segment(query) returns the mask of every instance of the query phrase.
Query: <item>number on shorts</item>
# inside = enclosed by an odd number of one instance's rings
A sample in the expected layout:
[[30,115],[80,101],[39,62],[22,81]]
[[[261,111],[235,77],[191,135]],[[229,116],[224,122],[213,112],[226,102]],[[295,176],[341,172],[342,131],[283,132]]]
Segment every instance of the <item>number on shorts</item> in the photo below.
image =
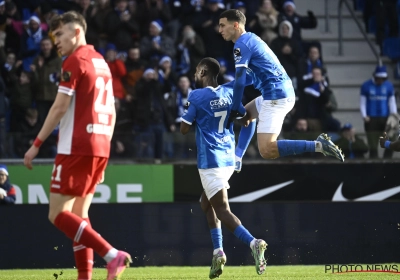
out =
[[221,117],[219,121],[218,132],[218,133],[222,133],[224,128],[224,123],[227,115],[227,111],[221,111],[219,112],[215,112],[214,115],[216,117]]
[[53,174],[56,169],[56,175],[54,178],[52,175],[51,179],[52,180],[57,181],[61,181],[61,176],[60,178],[62,167],[62,165],[57,165],[59,166],[53,165],[53,167],[52,174]]
[[[96,80],[96,84],[95,85],[98,90],[98,94],[95,103],[95,107],[94,109],[96,113],[110,114],[112,111],[112,107],[114,102],[113,93],[112,83],[112,79],[109,79],[106,85],[104,78],[99,76]],[[103,100],[104,94],[106,91],[106,98],[105,103]]]

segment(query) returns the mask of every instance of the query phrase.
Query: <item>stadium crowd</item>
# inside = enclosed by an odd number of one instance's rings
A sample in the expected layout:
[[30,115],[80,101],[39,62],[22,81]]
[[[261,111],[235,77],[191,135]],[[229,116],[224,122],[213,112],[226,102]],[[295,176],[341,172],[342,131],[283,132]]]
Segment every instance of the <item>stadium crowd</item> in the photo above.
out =
[[[88,25],[86,38],[105,58],[112,72],[114,94],[116,98],[117,120],[112,145],[111,158],[150,159],[158,163],[162,160],[192,158],[196,157],[194,137],[182,137],[178,132],[187,97],[193,88],[195,67],[202,58],[209,56],[216,58],[221,66],[219,84],[234,80],[234,67],[231,42],[224,41],[218,32],[219,16],[224,10],[232,8],[240,9],[247,17],[246,30],[259,35],[272,49],[291,78],[295,88],[297,99],[295,108],[287,115],[281,137],[290,136],[297,133],[343,132],[340,122],[331,115],[338,108],[335,96],[329,85],[328,73],[323,61],[320,43],[302,40],[301,29],[312,29],[317,27],[317,18],[311,10],[305,15],[296,14],[296,2],[288,0],[235,1],[225,0],[97,0],[93,1],[87,0],[0,0],[0,158],[21,158],[34,140],[56,96],[63,58],[59,56],[54,46],[48,23],[56,15],[71,10],[79,11],[86,19]],[[57,129],[43,145],[38,158],[52,158],[56,155]],[[260,93],[249,85],[245,90],[243,104],[247,103]],[[250,148],[249,155],[257,156]]]

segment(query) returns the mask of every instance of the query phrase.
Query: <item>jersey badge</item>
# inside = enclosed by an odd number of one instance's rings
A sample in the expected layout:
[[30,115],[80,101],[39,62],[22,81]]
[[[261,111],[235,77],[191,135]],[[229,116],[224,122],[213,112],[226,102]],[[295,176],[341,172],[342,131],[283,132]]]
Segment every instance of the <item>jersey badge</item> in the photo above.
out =
[[233,54],[234,52],[234,59],[236,63],[240,61],[242,57],[241,54],[240,48],[235,48]]
[[71,72],[67,71],[63,72],[65,71],[62,71],[61,78],[62,81],[65,82],[69,82],[71,78]]
[[184,106],[184,108],[186,111],[189,107],[190,105],[190,103],[188,100]]

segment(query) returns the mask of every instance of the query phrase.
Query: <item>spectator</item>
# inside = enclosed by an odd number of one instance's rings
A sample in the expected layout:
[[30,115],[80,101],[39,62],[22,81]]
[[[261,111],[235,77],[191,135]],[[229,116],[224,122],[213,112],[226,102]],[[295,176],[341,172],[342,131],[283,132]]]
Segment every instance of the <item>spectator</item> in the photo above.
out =
[[246,5],[245,3],[241,1],[237,1],[233,6],[233,9],[236,9],[240,11],[245,15],[246,15],[247,9],[246,10]]
[[133,143],[132,139],[133,125],[132,113],[129,109],[126,102],[120,101],[117,97],[115,100],[116,120],[113,137],[112,136],[110,156],[112,158],[133,158]]
[[381,53],[382,55],[382,45],[384,40],[386,36],[386,26],[390,27],[389,28],[389,34],[388,32],[389,37],[399,37],[399,20],[397,10],[397,0],[377,0],[375,1],[367,0],[365,4],[372,6],[375,11],[376,15],[376,41],[380,48]]
[[175,59],[176,51],[174,41],[169,37],[161,33],[163,29],[163,22],[160,20],[155,20],[150,23],[149,28],[149,35],[142,38],[140,42],[140,53],[144,59],[151,60],[154,64],[154,66],[157,65],[160,58],[165,55],[169,56],[171,59]]
[[263,0],[260,6],[253,19],[250,20],[248,26],[251,31],[256,34],[268,44],[269,44],[277,37],[276,30],[278,23],[278,13],[273,6],[271,0]]
[[6,8],[5,3],[7,1],[3,0],[0,0],[0,29],[1,31],[5,31],[6,24],[7,18]]
[[20,46],[20,41],[21,39],[17,32],[14,28],[13,23],[15,21],[20,21],[21,17],[14,2],[10,1],[6,3],[6,12],[7,18],[6,22],[5,33],[7,34],[7,38],[5,46],[5,50],[8,51],[19,52]]
[[87,43],[93,45],[97,50],[99,46],[99,41],[98,30],[96,30],[95,26],[96,26],[94,22],[95,18],[94,18],[97,11],[96,5],[92,5],[90,0],[79,0],[78,2],[81,8],[80,12],[84,17],[86,21],[87,25],[86,35]]
[[[295,122],[290,131],[284,134],[285,139],[298,140],[306,140],[311,141],[315,140],[318,136],[318,132],[314,132],[309,129],[308,123],[307,119],[302,118],[298,118]],[[296,155],[296,157],[310,158],[310,157],[314,158],[322,155],[315,153],[304,153],[300,155]]]
[[34,58],[39,54],[40,50],[40,45],[42,38],[46,35],[40,26],[41,22],[37,15],[32,15],[29,20],[28,28],[24,30],[23,34],[21,38],[20,58],[23,62],[23,70],[30,72],[30,66],[32,63]]
[[212,57],[219,57],[227,59],[232,59],[232,53],[227,51],[232,48],[231,43],[223,40],[219,32],[219,16],[224,10],[219,7],[224,2],[221,0],[206,0],[206,7],[200,12],[195,15],[193,19],[193,26],[196,31],[202,38],[204,42],[206,51],[206,55]]
[[[388,75],[385,66],[378,66],[376,68],[372,79],[368,80],[361,85],[360,109],[364,122],[364,126],[369,147],[369,158],[378,158],[377,148],[380,135],[384,132],[388,116],[392,113],[397,113],[397,108],[393,84],[387,80]],[[389,149],[385,149],[384,158],[390,158],[391,154]]]
[[62,59],[58,55],[50,38],[48,37],[44,37],[41,42],[40,48],[41,48],[40,54],[34,59],[33,63],[30,67],[33,75],[33,82],[35,90],[35,94],[34,97],[39,116],[39,123],[43,124],[48,112],[50,109],[57,95],[59,81],[61,74]]
[[166,103],[166,107],[168,111],[168,115],[174,119],[174,124],[169,127],[169,132],[171,132],[168,136],[166,142],[167,142],[165,146],[166,153],[171,159],[174,155],[176,158],[186,158],[190,155],[188,154],[189,148],[189,142],[187,138],[182,136],[180,133],[173,133],[175,132],[179,132],[181,122],[181,118],[184,112],[187,101],[189,95],[192,90],[190,87],[190,79],[186,76],[179,77],[177,87],[173,90],[164,94],[164,98]]
[[162,21],[164,24],[168,25],[172,18],[171,12],[168,4],[164,4],[169,1],[157,0],[144,0],[138,2],[138,8],[137,6],[138,15],[138,20],[142,29],[141,33],[145,35],[151,35],[147,27],[149,26],[151,22],[158,20]]
[[228,73],[228,65],[227,61],[223,58],[219,58],[217,59],[220,65],[220,70],[219,74],[217,78],[217,82],[220,86],[221,85],[234,80],[234,77],[235,73]]
[[13,185],[11,185],[9,178],[9,174],[6,165],[0,165],[0,204],[15,204],[16,198],[16,191]]
[[115,0],[115,9],[109,13],[106,19],[106,28],[108,36],[108,40],[115,44],[119,51],[127,51],[131,45],[135,42],[139,40],[140,36],[139,26],[137,22],[134,18],[129,11],[128,6],[128,0]]
[[0,62],[2,67],[1,68],[1,75],[6,88],[10,88],[12,85],[12,75],[10,75],[14,72],[10,71],[17,66],[15,66],[16,62],[16,55],[14,52],[10,52],[6,54],[3,47],[0,47]]
[[144,73],[142,79],[140,79],[136,86],[137,102],[137,114],[136,119],[137,123],[136,130],[140,133],[138,140],[139,144],[138,157],[148,156],[153,156],[156,163],[160,163],[164,152],[163,149],[163,135],[166,131],[166,124],[170,127],[175,124],[175,119],[168,113],[165,100],[160,85],[157,80],[157,74],[155,70],[149,67]]
[[169,92],[164,94],[164,98],[166,101],[167,108],[169,112],[169,115],[173,116],[175,122],[175,128],[171,129],[172,132],[179,130],[182,116],[185,110],[184,106],[186,105],[187,99],[189,95],[192,90],[190,86],[190,81],[189,77],[185,76],[180,76],[177,84],[177,88]]
[[272,41],[271,46],[272,51],[276,54],[280,62],[284,68],[291,79],[297,79],[297,74],[298,64],[300,59],[302,55],[301,47],[296,40],[292,39],[292,35],[293,29],[291,23],[288,21],[282,21],[279,26],[279,36]]
[[196,66],[205,55],[205,48],[203,40],[194,30],[191,25],[186,25],[183,29],[182,34],[180,42],[181,42],[178,46],[178,71],[180,75],[186,75],[190,77],[194,76]]
[[293,29],[293,39],[297,40],[301,44],[302,42],[301,29],[312,29],[317,27],[317,19],[312,11],[308,11],[308,16],[306,17],[298,15],[295,11],[296,8],[294,2],[291,0],[286,0],[283,5],[283,13],[280,13],[278,17],[278,23],[283,22],[281,21],[287,20],[292,23]]
[[32,84],[32,73],[26,71],[22,71],[18,76],[15,67],[11,74],[12,76],[11,84],[12,82],[12,86],[9,90],[11,111],[12,111],[11,120],[11,132],[17,126],[20,121],[24,119],[25,114],[26,110],[32,106],[33,97]]
[[175,89],[178,78],[175,72],[172,68],[172,61],[170,57],[168,56],[163,56],[160,60],[158,66],[159,70],[158,71],[158,77],[159,82],[163,85],[162,90],[164,92],[170,92],[170,91]]
[[88,28],[90,28],[94,29],[97,34],[100,46],[103,41],[107,41],[107,16],[111,13],[112,9],[109,0],[98,0],[95,2],[94,9],[94,14],[88,24]]
[[124,62],[118,59],[117,58],[117,53],[116,46],[113,44],[109,43],[106,47],[106,59],[105,59],[110,69],[112,76],[112,81],[114,96],[117,98],[121,99],[121,100],[125,98],[126,94],[126,93],[122,84],[122,78],[124,78],[127,72],[125,66]]
[[312,70],[313,78],[305,88],[302,95],[300,96],[301,108],[301,113],[300,115],[307,119],[310,131],[316,131],[321,132],[326,130],[332,132],[340,130],[340,123],[332,117],[332,112],[337,109],[337,104],[332,91],[329,88],[322,75],[322,69],[316,67]]
[[[32,145],[36,137],[39,132],[42,125],[38,121],[38,113],[36,109],[32,108],[28,108],[25,113],[24,119],[17,124],[16,131],[14,139],[14,148],[16,156],[20,158],[23,158],[26,152]],[[56,151],[56,145],[57,135],[53,132],[49,137],[43,144],[39,152],[38,157],[43,158],[54,158]]]
[[306,58],[302,58],[299,62],[299,79],[301,84],[303,84],[307,81],[312,79],[312,69],[316,67],[321,68],[323,71],[323,75],[326,81],[328,81],[326,71],[320,55],[320,51],[318,47],[316,46],[310,46],[309,50],[308,51],[308,55]]
[[127,92],[127,97],[131,100],[136,100],[134,88],[139,79],[143,76],[143,73],[146,66],[146,62],[141,59],[140,50],[138,46],[134,46],[129,49],[127,58],[125,62],[125,66],[127,71],[127,73],[124,80],[123,78],[124,87]]
[[340,138],[335,141],[335,143],[342,151],[346,159],[353,159],[364,158],[364,154],[368,152],[368,147],[366,143],[362,139],[356,135],[353,127],[350,123],[346,123],[341,129],[341,133]]

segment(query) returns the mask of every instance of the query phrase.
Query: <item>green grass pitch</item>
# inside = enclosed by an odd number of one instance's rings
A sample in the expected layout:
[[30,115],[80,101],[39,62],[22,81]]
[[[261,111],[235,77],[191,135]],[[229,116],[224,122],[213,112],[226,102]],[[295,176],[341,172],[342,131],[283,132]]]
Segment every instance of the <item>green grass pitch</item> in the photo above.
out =
[[[263,275],[259,276],[255,273],[255,268],[251,266],[246,266],[234,267],[226,266],[223,273],[219,279],[221,280],[240,279],[246,280],[257,279],[279,280],[292,279],[365,279],[400,279],[400,274],[385,273],[379,272],[334,274],[328,273],[324,273],[324,266],[302,266],[268,266],[266,271]],[[182,280],[189,279],[208,279],[209,267],[141,267],[137,268],[127,268],[121,278],[122,280],[139,279],[178,279]],[[73,269],[50,269],[38,270],[0,270],[0,280],[6,279],[21,280],[55,280],[77,280],[77,272]],[[92,280],[102,280],[106,279],[106,269],[96,268],[94,271]]]

